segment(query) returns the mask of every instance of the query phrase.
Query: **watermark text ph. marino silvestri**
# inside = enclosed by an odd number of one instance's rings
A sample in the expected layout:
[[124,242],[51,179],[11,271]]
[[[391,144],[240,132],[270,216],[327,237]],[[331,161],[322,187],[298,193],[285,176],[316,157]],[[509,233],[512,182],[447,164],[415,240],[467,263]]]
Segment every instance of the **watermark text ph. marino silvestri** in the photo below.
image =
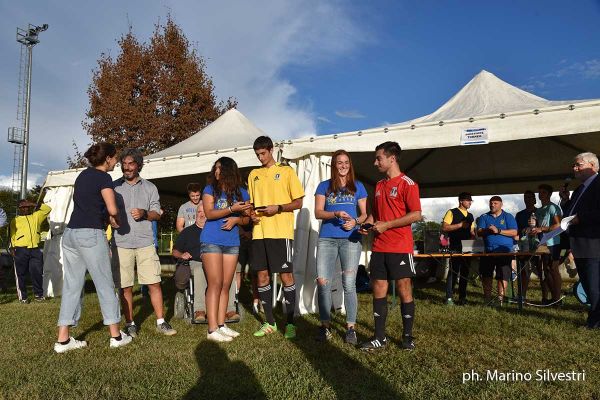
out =
[[574,382],[586,380],[586,374],[585,370],[577,371],[554,371],[550,369],[539,369],[532,371],[518,371],[514,370],[506,371],[496,369],[479,371],[472,370],[462,373],[462,383],[475,382]]

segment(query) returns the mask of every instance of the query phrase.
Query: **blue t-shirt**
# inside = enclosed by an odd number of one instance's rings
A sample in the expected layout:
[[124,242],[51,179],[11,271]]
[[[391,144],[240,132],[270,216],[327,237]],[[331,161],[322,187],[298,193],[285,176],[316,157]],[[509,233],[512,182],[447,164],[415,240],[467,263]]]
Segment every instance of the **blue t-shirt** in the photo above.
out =
[[[212,220],[208,219],[207,220],[200,236],[200,242],[205,243],[226,246],[240,246],[239,231],[239,226],[235,225],[230,231],[220,229],[227,217]],[[222,192],[220,198],[214,200],[214,209],[219,210],[226,209],[234,203],[240,201],[248,201],[250,198],[246,189],[240,188],[242,199],[238,199],[234,195],[232,204],[228,203],[226,194]],[[211,185],[207,185],[204,189],[203,194],[208,194],[214,196],[214,190]],[[237,217],[241,215],[236,213],[230,216]]]
[[[330,179],[320,183],[315,191],[315,195],[321,195],[325,196],[325,201],[324,210],[330,212],[344,211],[354,218],[358,217],[357,210],[358,200],[367,198],[367,193],[363,184],[359,181],[355,181],[356,189],[356,193],[352,194],[343,189],[336,193],[326,194],[330,184]],[[338,218],[331,218],[333,219],[323,220],[319,234],[320,238],[350,238],[354,240],[358,240],[362,237],[358,232],[358,227],[349,231],[344,230],[342,226],[345,221]]]
[[[503,211],[498,217],[494,217],[490,212],[482,215],[478,220],[478,229],[487,229],[489,226],[493,225],[502,230],[513,229],[517,230],[517,224],[515,218],[510,214]],[[513,237],[497,234],[490,234],[484,237],[484,240],[486,252],[511,252],[513,247],[514,242]]]

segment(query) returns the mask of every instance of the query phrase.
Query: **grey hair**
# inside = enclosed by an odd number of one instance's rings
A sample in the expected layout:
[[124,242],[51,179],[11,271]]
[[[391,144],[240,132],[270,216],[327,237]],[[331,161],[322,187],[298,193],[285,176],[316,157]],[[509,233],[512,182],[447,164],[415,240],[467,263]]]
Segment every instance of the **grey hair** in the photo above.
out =
[[583,161],[588,162],[594,165],[593,170],[598,173],[599,167],[599,161],[597,155],[591,152],[585,152],[579,154],[574,158],[577,159],[575,160],[580,159]]
[[119,158],[121,165],[123,162],[124,158],[128,157],[128,156],[132,157],[134,161],[138,166],[138,170],[141,172],[143,165],[143,155],[141,151],[139,149],[135,148],[124,148],[121,153]]

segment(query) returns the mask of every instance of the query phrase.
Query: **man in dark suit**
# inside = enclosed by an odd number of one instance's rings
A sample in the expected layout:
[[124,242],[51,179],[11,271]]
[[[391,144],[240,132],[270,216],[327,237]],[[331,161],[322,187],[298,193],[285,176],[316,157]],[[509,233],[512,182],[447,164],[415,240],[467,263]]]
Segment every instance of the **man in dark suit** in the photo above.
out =
[[590,306],[586,326],[590,329],[600,328],[600,181],[598,177],[599,164],[597,156],[592,153],[581,153],[575,157],[573,166],[574,176],[581,183],[569,200],[569,192],[564,187],[560,194],[564,217],[576,215],[568,229],[570,243],[575,260],[580,280],[587,295]]

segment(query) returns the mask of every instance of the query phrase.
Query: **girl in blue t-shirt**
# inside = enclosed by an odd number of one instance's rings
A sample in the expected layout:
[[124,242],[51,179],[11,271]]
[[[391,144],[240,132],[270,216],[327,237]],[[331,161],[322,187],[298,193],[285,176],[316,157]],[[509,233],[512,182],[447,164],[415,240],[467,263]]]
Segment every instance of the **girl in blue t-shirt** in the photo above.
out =
[[207,339],[219,342],[229,342],[240,334],[225,325],[225,317],[229,292],[237,264],[240,244],[239,240],[238,225],[244,225],[249,223],[249,217],[244,214],[253,207],[249,203],[249,194],[243,186],[240,172],[234,160],[228,157],[221,157],[214,164],[207,178],[207,183],[202,196],[202,203],[207,220],[200,236],[203,268],[207,279],[206,308],[208,323]]
[[363,184],[355,180],[353,165],[348,153],[343,150],[338,150],[332,155],[331,170],[331,179],[324,181],[319,184],[315,193],[315,217],[322,220],[317,249],[317,278],[319,311],[321,323],[317,340],[326,341],[332,336],[330,328],[331,292],[331,285],[336,269],[336,261],[338,257],[341,263],[346,314],[347,329],[345,341],[351,344],[357,344],[356,333],[354,329],[357,311],[356,278],[362,245],[358,231],[360,225],[367,217],[366,209],[367,199],[367,193]]

